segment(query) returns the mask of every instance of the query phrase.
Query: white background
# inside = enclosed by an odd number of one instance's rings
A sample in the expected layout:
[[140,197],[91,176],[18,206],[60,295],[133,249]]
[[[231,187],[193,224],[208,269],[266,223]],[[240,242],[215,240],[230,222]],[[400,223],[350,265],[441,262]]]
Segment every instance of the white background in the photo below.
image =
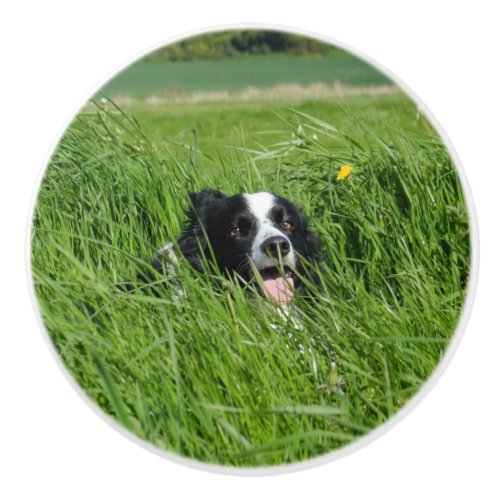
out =
[[[499,268],[499,97],[498,50],[500,39],[495,2],[397,1],[308,1],[295,4],[278,0],[153,2],[107,1],[68,2],[45,0],[41,2],[4,2],[0,8],[1,64],[0,88],[1,194],[1,256],[0,415],[0,495],[4,498],[44,498],[59,499],[200,497],[205,498],[333,498],[499,498],[499,359],[498,294]],[[475,305],[463,340],[442,378],[418,407],[384,436],[360,450],[335,462],[292,474],[263,477],[224,476],[195,470],[170,462],[142,448],[115,431],[85,404],[62,374],[44,341],[30,303],[25,268],[26,226],[34,185],[52,147],[70,118],[84,99],[117,69],[150,48],[170,38],[199,28],[240,22],[262,22],[300,28],[337,39],[372,57],[396,74],[422,99],[443,127],[459,155],[470,184],[478,212],[481,246],[481,271]]]

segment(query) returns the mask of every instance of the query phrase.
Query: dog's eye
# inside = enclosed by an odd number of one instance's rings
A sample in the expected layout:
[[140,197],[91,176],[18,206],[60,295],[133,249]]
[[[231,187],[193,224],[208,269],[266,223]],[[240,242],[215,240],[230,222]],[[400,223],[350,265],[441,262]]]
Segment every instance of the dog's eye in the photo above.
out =
[[227,232],[228,236],[232,238],[236,238],[240,233],[240,228],[236,226],[232,228]]
[[283,229],[287,230],[285,231],[290,231],[294,226],[294,224],[290,221],[283,221],[281,225]]

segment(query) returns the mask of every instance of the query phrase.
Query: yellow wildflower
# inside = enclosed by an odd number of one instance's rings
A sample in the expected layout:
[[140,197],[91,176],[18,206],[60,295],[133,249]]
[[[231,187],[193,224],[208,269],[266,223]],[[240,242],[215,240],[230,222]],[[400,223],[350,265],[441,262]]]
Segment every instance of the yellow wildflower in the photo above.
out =
[[352,166],[346,164],[341,166],[338,174],[336,178],[338,180],[343,180],[347,178],[347,177],[351,175],[354,169]]

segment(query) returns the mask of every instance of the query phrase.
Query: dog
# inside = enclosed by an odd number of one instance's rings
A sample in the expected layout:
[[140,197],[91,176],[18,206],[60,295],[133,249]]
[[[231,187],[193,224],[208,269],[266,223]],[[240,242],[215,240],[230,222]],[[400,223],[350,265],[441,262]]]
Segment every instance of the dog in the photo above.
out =
[[188,193],[190,205],[186,211],[187,223],[175,245],[171,243],[162,248],[152,263],[156,270],[168,275],[174,282],[180,294],[184,295],[182,288],[175,280],[178,257],[176,248],[196,271],[203,272],[203,262],[210,262],[222,273],[237,279],[242,284],[254,283],[263,297],[286,308],[296,294],[309,295],[309,284],[319,285],[317,266],[321,260],[318,235],[312,230],[301,209],[289,200],[268,192],[242,193],[229,196],[212,188],[198,192]]
[[[320,263],[319,237],[310,227],[300,208],[289,200],[268,192],[242,193],[231,196],[212,189],[188,194],[190,205],[186,211],[187,223],[177,241],[177,248],[190,265],[199,272],[203,272],[203,261],[212,262],[220,272],[246,283],[258,282],[263,297],[283,305],[288,304],[296,293],[308,295],[308,283],[318,284],[319,280],[315,266]],[[160,251],[153,263],[155,270],[174,276],[178,260],[174,245],[170,243]]]

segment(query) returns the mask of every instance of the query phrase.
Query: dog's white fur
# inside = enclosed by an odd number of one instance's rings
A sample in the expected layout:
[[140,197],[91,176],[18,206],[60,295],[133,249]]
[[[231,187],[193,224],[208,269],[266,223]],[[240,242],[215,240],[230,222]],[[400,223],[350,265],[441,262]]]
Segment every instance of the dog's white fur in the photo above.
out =
[[296,257],[293,246],[290,241],[283,232],[278,230],[272,222],[269,216],[270,212],[273,207],[275,202],[275,198],[271,193],[265,192],[259,192],[251,194],[244,193],[244,197],[248,205],[250,210],[257,220],[258,228],[252,248],[251,258],[255,266],[260,269],[275,265],[273,259],[266,253],[262,250],[262,243],[267,239],[274,236],[284,237],[290,245],[290,251],[283,259],[283,265],[296,266]]

